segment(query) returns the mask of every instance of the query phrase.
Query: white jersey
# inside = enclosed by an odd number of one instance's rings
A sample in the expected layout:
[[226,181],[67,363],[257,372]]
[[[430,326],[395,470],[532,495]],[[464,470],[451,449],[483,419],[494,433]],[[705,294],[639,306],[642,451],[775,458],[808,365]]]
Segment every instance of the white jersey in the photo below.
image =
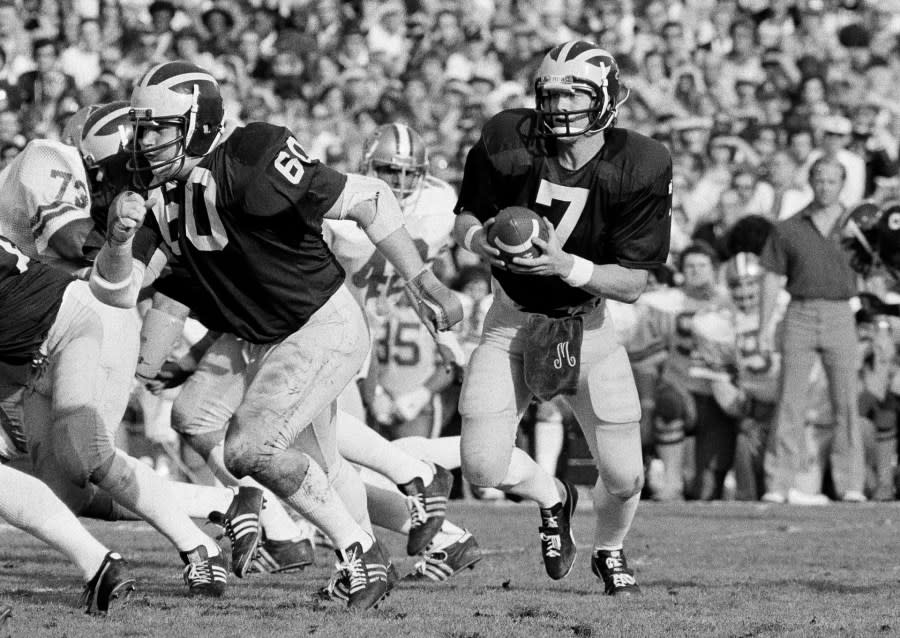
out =
[[0,233],[13,241],[22,252],[31,258],[48,258],[53,262],[60,257],[49,245],[51,236],[73,220],[90,219],[90,197],[87,178],[79,151],[74,147],[56,141],[32,140],[0,174]]
[[[393,267],[375,247],[361,228],[354,221],[326,219],[323,228],[325,238],[346,273],[346,285],[366,311],[370,322],[381,323],[403,299],[403,281]],[[419,195],[408,198],[402,202],[405,225],[425,261],[429,262],[435,259],[448,245],[455,218],[453,211],[456,201],[456,194],[453,188],[444,181],[428,176]]]

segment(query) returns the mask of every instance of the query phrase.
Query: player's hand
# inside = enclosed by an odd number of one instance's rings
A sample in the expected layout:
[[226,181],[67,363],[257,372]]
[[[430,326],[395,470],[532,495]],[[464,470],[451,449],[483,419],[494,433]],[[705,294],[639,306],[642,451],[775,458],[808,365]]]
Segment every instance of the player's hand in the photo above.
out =
[[369,409],[372,416],[376,422],[382,425],[394,425],[395,407],[394,402],[390,395],[380,386],[376,386],[374,390]]
[[192,372],[181,367],[176,362],[166,361],[162,366],[156,377],[145,381],[145,386],[151,394],[158,395],[167,389],[176,387],[181,385],[191,376]]
[[531,258],[525,257],[516,257],[510,262],[509,270],[514,273],[543,276],[566,276],[572,268],[572,256],[565,252],[562,247],[562,243],[555,231],[555,226],[544,216],[542,222],[548,232],[548,238],[545,240],[538,236],[533,238],[532,242],[540,251],[539,255]]
[[422,321],[430,330],[439,331],[448,330],[463,319],[463,311],[461,303],[456,294],[439,281],[430,268],[425,268],[406,283],[406,291],[412,298],[413,306]]
[[110,206],[108,214],[107,239],[111,244],[122,244],[131,239],[143,222],[147,210],[151,209],[154,202],[145,200],[140,194],[132,191],[124,191],[115,197]]
[[490,227],[495,223],[496,219],[493,217],[486,221],[480,230],[476,232],[471,241],[471,250],[490,265],[502,269],[507,269],[508,264],[501,257],[500,251],[489,243],[487,239]]
[[420,387],[412,391],[404,394],[396,398],[394,402],[395,407],[398,414],[404,421],[409,421],[418,416],[431,399],[432,393],[424,387]]

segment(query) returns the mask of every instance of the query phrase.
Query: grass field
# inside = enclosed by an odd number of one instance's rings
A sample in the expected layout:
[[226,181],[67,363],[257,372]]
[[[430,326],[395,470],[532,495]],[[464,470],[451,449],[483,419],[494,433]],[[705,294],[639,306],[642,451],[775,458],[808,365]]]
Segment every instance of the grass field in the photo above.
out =
[[[332,554],[320,549],[316,566],[298,574],[258,575],[234,583],[222,600],[190,599],[183,593],[178,556],[145,524],[88,524],[98,537],[127,556],[138,579],[138,589],[127,605],[104,620],[85,616],[77,605],[81,587],[74,566],[26,535],[6,526],[0,557],[0,600],[15,608],[7,630],[12,636],[61,637],[258,637],[305,636],[355,638],[359,637],[436,636],[450,638],[604,636],[900,636],[900,504],[873,504],[802,508],[755,504],[642,504],[626,548],[645,595],[637,599],[606,598],[588,566],[593,513],[581,507],[574,523],[580,551],[576,567],[567,579],[554,583],[544,576],[538,551],[536,510],[532,506],[452,503],[452,518],[473,531],[486,555],[476,567],[443,584],[401,584],[378,609],[354,617],[336,603],[318,601],[314,591],[327,581],[333,564]],[[413,560],[401,555],[405,541],[398,535],[383,537],[404,574],[411,569]]]

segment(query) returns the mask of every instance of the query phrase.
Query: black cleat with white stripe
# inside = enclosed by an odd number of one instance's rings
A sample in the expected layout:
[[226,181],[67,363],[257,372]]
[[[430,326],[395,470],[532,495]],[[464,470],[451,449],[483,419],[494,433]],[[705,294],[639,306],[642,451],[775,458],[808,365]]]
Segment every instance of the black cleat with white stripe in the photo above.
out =
[[611,596],[620,595],[628,596],[642,594],[634,576],[634,571],[629,568],[623,550],[596,550],[592,556],[591,565],[593,573],[603,580],[606,594]]
[[223,526],[231,542],[231,568],[234,574],[240,578],[249,572],[261,536],[260,513],[264,505],[264,498],[263,491],[257,487],[245,486],[240,486],[227,511],[223,514],[219,512],[210,512],[209,521]]
[[573,567],[576,556],[576,546],[571,526],[571,520],[576,508],[578,499],[578,492],[574,485],[565,480],[566,501],[558,504],[551,508],[540,508],[542,525],[539,529],[540,534],[542,555],[547,574],[554,580],[559,580],[567,576]]
[[422,580],[426,579],[438,582],[443,582],[459,572],[467,568],[472,569],[482,557],[477,541],[467,530],[462,537],[442,548],[428,548],[423,555],[422,559],[415,564],[413,573],[407,576],[407,580]]
[[338,572],[328,587],[330,596],[335,599],[346,600],[348,608],[352,610],[364,610],[376,606],[388,593],[392,586],[393,567],[376,539],[370,550],[363,552],[360,542],[354,543],[342,552],[336,551],[339,559]]
[[263,573],[281,573],[301,570],[314,563],[314,549],[310,539],[289,540],[281,541],[264,538],[257,549],[252,562],[250,573],[258,572]]
[[407,483],[398,485],[399,490],[406,496],[410,515],[411,525],[407,541],[407,553],[411,556],[418,555],[426,549],[442,526],[445,519],[448,498],[453,484],[453,476],[451,472],[439,465],[434,464],[434,478],[426,487],[420,476]]
[[207,548],[201,545],[191,551],[179,553],[185,565],[183,572],[183,578],[189,589],[190,594],[218,597],[224,593],[227,585],[227,576],[228,570],[225,563],[225,557],[221,550],[215,556],[209,556]]

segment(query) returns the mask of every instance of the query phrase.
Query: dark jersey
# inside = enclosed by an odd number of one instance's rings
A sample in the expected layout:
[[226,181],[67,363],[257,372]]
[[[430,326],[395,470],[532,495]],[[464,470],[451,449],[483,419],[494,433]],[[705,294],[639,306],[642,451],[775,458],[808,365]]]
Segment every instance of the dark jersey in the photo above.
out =
[[0,235],[0,361],[11,364],[27,363],[37,353],[56,317],[62,301],[64,289],[74,280],[73,276],[64,271],[28,258],[16,248],[12,242]]
[[[665,262],[668,255],[671,220],[672,164],[668,150],[660,143],[629,130],[612,128],[605,131],[605,143],[601,151],[585,165],[573,172],[562,168],[552,155],[553,144],[533,138],[534,110],[514,109],[501,112],[485,124],[480,138],[468,154],[456,212],[469,211],[483,223],[508,205],[526,206],[552,222],[565,250],[599,264],[618,264],[627,268],[652,268]],[[529,310],[542,311],[581,304],[593,296],[584,290],[570,286],[557,277],[521,275],[494,268],[493,275],[513,300]]]
[[160,206],[139,231],[134,244],[135,256],[146,264],[159,244],[166,244],[192,280],[190,306],[204,325],[213,330],[230,332],[253,343],[271,343],[296,331],[326,302],[342,283],[345,274],[322,237],[322,218],[340,196],[347,177],[308,157],[288,129],[257,122],[237,130],[194,168],[186,183],[165,189],[165,211]]

